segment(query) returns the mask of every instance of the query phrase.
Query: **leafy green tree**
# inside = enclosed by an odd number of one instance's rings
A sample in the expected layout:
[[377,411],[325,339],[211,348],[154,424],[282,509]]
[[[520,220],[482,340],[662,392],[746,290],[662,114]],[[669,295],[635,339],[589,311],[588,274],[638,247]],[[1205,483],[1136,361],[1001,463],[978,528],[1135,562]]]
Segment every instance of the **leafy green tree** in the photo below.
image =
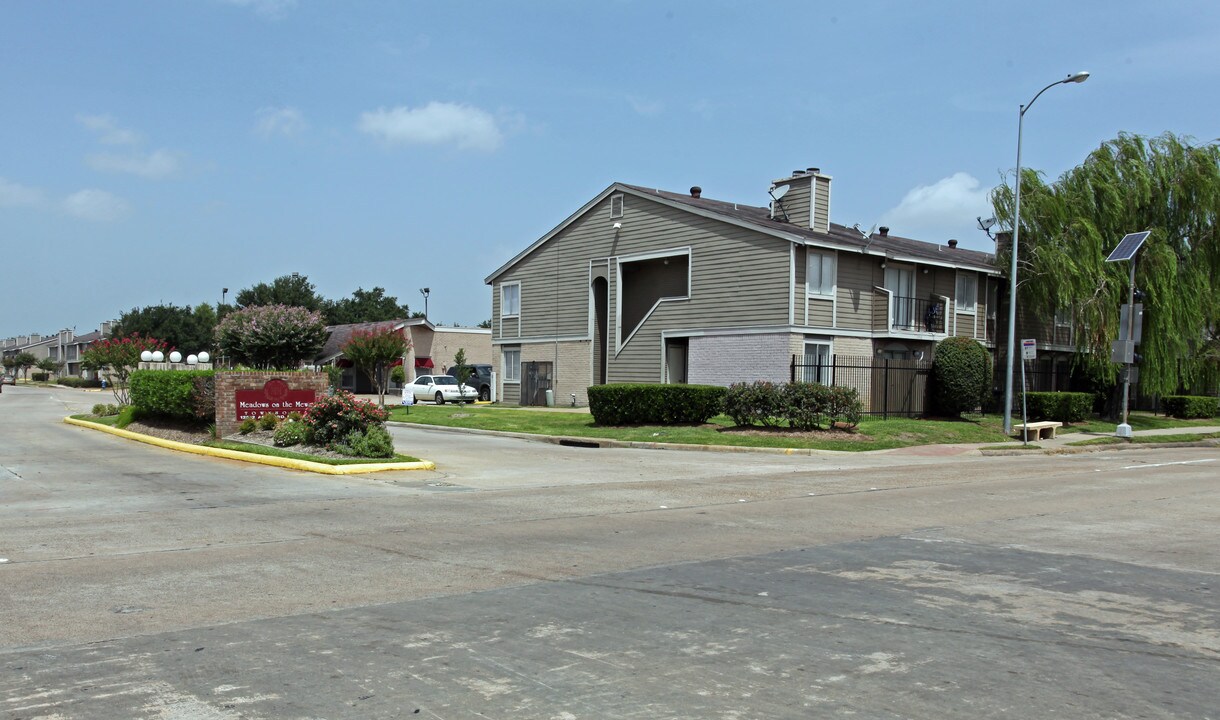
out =
[[219,348],[236,362],[269,369],[294,369],[306,360],[311,360],[322,346],[326,338],[325,325],[320,314],[301,307],[272,305],[242,308],[227,315],[216,328],[216,341]]
[[455,354],[454,363],[454,376],[457,380],[459,384],[464,384],[473,372],[471,367],[467,364],[467,360],[464,348],[459,348]]
[[92,343],[82,354],[82,366],[107,377],[116,400],[121,405],[131,404],[128,390],[130,373],[137,367],[143,350],[166,352],[169,348],[167,343],[156,338],[135,334],[128,336],[115,336]]
[[336,301],[324,300],[323,311],[328,325],[336,325],[396,320],[410,317],[409,307],[405,304],[399,304],[397,297],[386,295],[383,287],[375,287],[369,291],[359,288],[350,297]]
[[14,355],[14,367],[20,370],[23,378],[27,376],[29,368],[36,366],[37,360],[33,354],[27,351],[23,351]]
[[303,275],[295,273],[276,278],[271,284],[261,283],[239,291],[236,296],[236,305],[241,308],[260,306],[282,305],[294,307],[302,307],[312,311],[321,310],[324,302],[323,298],[317,294],[315,286]]
[[403,330],[388,325],[372,330],[355,330],[342,349],[343,354],[358,369],[366,374],[377,391],[379,406],[384,408],[385,403],[384,399],[390,365],[405,355],[410,346],[410,341]]
[[213,339],[215,316],[207,305],[210,314],[202,316],[189,306],[179,307],[171,304],[135,308],[121,315],[114,328],[114,334],[121,336],[139,334],[143,336],[161,338],[172,349],[182,350],[185,354],[208,350],[214,346]]
[[[1123,133],[1094,150],[1083,163],[1047,185],[1034,170],[1023,171],[1018,302],[1025,316],[1051,317],[1054,312],[1070,308],[1076,330],[1077,360],[1094,379],[1113,383],[1119,366],[1110,362],[1110,343],[1118,337],[1119,307],[1127,301],[1128,263],[1105,263],[1106,256],[1126,233],[1149,230],[1151,234],[1136,257],[1136,286],[1145,292],[1139,388],[1146,393],[1171,394],[1216,372],[1220,354],[1208,351],[1206,329],[1220,327],[1220,294],[1213,291],[1214,278],[1220,277],[1220,239],[1216,225],[1220,212],[1220,145],[1216,140],[1199,144],[1169,133],[1153,138]],[[1002,185],[991,194],[997,218],[1011,227],[1013,214],[1012,189]],[[1011,255],[1003,250],[996,259],[1001,267],[1009,268]]]
[[492,323],[491,319],[487,319],[477,324],[478,328],[488,329],[492,328]]
[[2,363],[3,367],[5,368],[6,374],[16,375],[16,370],[18,366],[16,355],[3,356]]
[[36,367],[40,370],[47,373],[53,373],[57,375],[60,373],[63,367],[63,363],[52,358],[49,357],[43,358],[36,363]]

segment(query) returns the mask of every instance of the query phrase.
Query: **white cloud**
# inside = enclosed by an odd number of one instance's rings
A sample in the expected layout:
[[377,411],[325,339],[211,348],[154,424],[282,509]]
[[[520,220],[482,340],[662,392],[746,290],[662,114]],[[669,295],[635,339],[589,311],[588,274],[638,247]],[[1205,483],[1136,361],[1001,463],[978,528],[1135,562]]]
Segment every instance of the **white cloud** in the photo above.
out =
[[628,96],[627,101],[636,113],[643,116],[654,116],[660,114],[664,108],[663,102],[658,100],[650,100],[634,96]]
[[97,133],[101,143],[111,145],[134,145],[140,141],[139,135],[132,130],[120,127],[112,117],[107,115],[78,115],[77,120],[83,126]]
[[25,186],[0,177],[0,207],[16,207],[20,206],[33,207],[38,207],[44,204],[45,198],[41,190]]
[[122,219],[128,212],[129,208],[127,203],[123,199],[112,194],[98,189],[84,189],[69,196],[62,201],[62,207],[67,213],[87,220],[99,222],[108,222]]
[[225,4],[251,9],[259,15],[269,19],[280,19],[297,6],[297,0],[222,0]]
[[982,246],[982,232],[977,229],[976,217],[989,217],[992,213],[989,197],[990,189],[982,187],[979,180],[964,172],[958,172],[931,185],[921,185],[909,191],[897,206],[882,215],[880,224],[891,227],[894,235],[938,243],[954,238],[977,247]]
[[256,113],[257,120],[256,133],[265,136],[277,135],[292,136],[302,131],[307,127],[301,111],[293,107],[285,106],[283,107],[268,107],[260,108]]
[[131,174],[150,179],[158,179],[166,177],[176,172],[178,168],[178,158],[167,150],[162,149],[149,153],[134,153],[125,155],[109,154],[90,154],[86,159],[90,167],[98,171]]
[[460,148],[493,151],[502,143],[502,134],[493,116],[484,110],[472,106],[434,101],[418,108],[403,106],[363,113],[358,124],[358,129],[389,143],[414,144],[453,144]]

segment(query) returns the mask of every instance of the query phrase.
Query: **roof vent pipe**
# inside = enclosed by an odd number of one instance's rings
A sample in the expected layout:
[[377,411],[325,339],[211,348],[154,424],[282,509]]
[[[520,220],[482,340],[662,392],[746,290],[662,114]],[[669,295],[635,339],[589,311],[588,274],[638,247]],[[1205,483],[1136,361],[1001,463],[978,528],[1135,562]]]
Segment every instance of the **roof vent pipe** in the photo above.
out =
[[797,177],[805,175],[806,171],[797,169],[799,170],[796,170],[792,171],[792,177]]
[[884,237],[888,236],[890,228],[887,226],[882,226],[878,228],[880,235]]
[[809,174],[816,174],[820,173],[820,168],[814,167],[810,167],[812,168],[808,168],[806,172]]
[[700,186],[692,186],[690,189],[690,196],[697,199],[701,197],[701,193],[702,191]]
[[952,239],[948,240],[948,246],[951,248],[956,248],[958,244],[958,240],[956,239]]

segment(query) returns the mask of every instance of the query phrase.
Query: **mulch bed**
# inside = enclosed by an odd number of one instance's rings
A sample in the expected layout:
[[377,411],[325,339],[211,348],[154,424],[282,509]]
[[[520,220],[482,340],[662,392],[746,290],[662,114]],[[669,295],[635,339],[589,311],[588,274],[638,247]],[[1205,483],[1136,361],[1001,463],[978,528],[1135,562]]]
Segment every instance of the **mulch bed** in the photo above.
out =
[[[201,445],[213,439],[208,427],[188,422],[161,420],[156,422],[134,421],[126,426],[126,430],[159,438],[189,444]],[[274,431],[256,430],[246,435],[234,435],[224,438],[226,440],[275,447],[273,440]],[[297,445],[280,449],[306,455],[336,459],[349,459],[351,457],[316,446]]]

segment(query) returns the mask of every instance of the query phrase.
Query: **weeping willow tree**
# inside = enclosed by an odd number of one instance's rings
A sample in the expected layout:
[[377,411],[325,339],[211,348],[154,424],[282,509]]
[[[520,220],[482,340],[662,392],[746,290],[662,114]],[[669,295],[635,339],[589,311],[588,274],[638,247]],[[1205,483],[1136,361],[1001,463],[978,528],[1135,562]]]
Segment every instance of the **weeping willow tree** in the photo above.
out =
[[[1048,185],[1037,171],[1022,171],[1018,306],[1026,317],[1051,318],[1057,311],[1070,310],[1076,330],[1077,360],[1099,382],[1115,382],[1119,366],[1110,361],[1110,342],[1118,338],[1119,306],[1127,301],[1128,263],[1105,263],[1105,258],[1127,232],[1152,231],[1136,258],[1136,286],[1145,293],[1139,386],[1145,393],[1168,394],[1214,381],[1220,362],[1220,291],[1220,240],[1217,236],[1217,214],[1220,209],[1220,145],[1213,141],[1201,144],[1167,133],[1154,139],[1126,133],[1101,145],[1081,164]],[[998,221],[1012,227],[1013,191],[1004,184],[991,193]],[[996,261],[1001,268],[1010,268],[1010,247],[1001,249]]]

